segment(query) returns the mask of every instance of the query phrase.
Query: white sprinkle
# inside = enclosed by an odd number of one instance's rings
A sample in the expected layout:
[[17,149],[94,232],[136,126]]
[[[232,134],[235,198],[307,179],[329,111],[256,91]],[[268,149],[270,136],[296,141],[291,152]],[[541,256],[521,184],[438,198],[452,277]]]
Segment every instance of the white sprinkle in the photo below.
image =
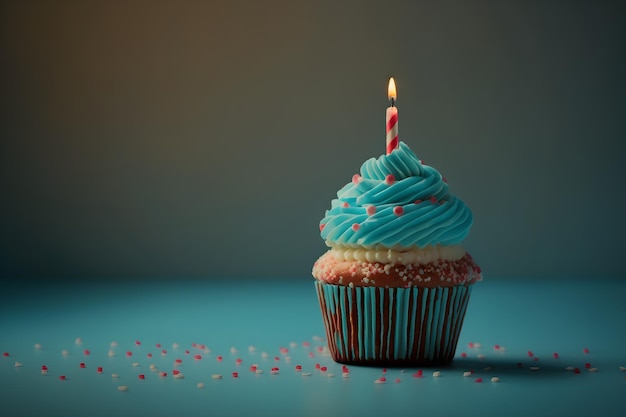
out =
[[120,391],[124,391],[122,392],[128,391],[128,386],[119,386],[116,388]]
[[178,349],[179,348],[179,344],[175,342],[175,343],[172,344],[172,348],[174,349]]
[[465,371],[463,374],[464,377],[468,377],[472,375],[472,372],[470,371]]
[[133,365],[131,366],[135,367],[139,367],[141,365],[137,362],[135,362],[131,364]]
[[61,354],[66,357],[67,356],[69,356],[69,351],[64,349],[64,350],[61,351]]
[[118,343],[116,341],[112,341],[110,344],[110,348],[111,347],[113,348],[118,346]]
[[499,377],[492,377],[491,380],[491,382],[500,382],[500,381]]
[[343,372],[342,375],[343,378],[349,378],[350,375],[349,372]]
[[536,366],[532,366],[528,368],[532,371],[535,371],[540,369],[540,367]]
[[34,346],[35,349],[41,349],[42,347],[42,345],[38,343],[37,342]]
[[196,385],[198,389],[200,389],[204,388],[205,384],[204,386],[204,383],[200,383],[202,382],[198,383],[196,384],[198,385]]
[[214,374],[210,377],[213,379],[222,379],[222,375],[220,374]]
[[110,376],[113,378],[120,378],[120,375],[116,373],[114,373]]
[[332,373],[327,373],[326,376],[330,378],[333,378],[335,375]]
[[234,346],[230,348],[230,353],[234,354],[238,352],[238,351]]
[[297,347],[297,343],[295,342],[290,342],[290,348],[294,348]]
[[75,340],[75,344],[77,345],[81,345],[83,343],[81,338],[79,337],[78,336]]
[[249,353],[250,352],[252,352],[256,351],[256,347],[252,345],[251,344],[248,348]]
[[482,360],[486,358],[487,357],[483,354],[478,354],[477,357],[478,359]]
[[380,378],[378,379],[377,379],[373,382],[377,384],[382,384],[386,382],[386,379],[382,379]]
[[257,374],[262,374],[264,371],[261,369],[256,369],[255,372]]
[[173,374],[173,378],[176,379],[184,379],[184,374],[180,373],[176,373],[178,374]]
[[481,346],[482,345],[478,342],[474,342],[474,348],[480,348]]
[[487,371],[491,370],[491,366],[488,366],[482,369],[485,371]]
[[564,369],[568,371],[573,371],[575,368],[571,366],[569,366]]
[[626,371],[626,367],[624,366],[619,366],[619,370],[623,372],[624,371]]
[[114,350],[110,349],[108,352],[108,356],[111,357],[115,356],[115,354]]
[[261,356],[263,357],[261,358],[268,358],[269,356],[270,355],[266,352],[262,352]]
[[16,361],[14,365],[16,367],[20,367],[24,365],[20,362],[18,362]]
[[591,372],[597,372],[598,370],[598,368],[596,367],[592,367],[591,369],[590,367],[588,371]]
[[313,374],[310,372],[302,372],[302,376],[310,376]]
[[42,371],[41,369],[41,373],[42,375],[46,375],[48,374],[48,370],[43,369]]
[[149,368],[152,371],[156,371],[158,369],[156,365],[155,364],[151,364],[150,363]]
[[441,372],[439,371],[434,371],[432,375],[434,377],[439,377],[441,376]]

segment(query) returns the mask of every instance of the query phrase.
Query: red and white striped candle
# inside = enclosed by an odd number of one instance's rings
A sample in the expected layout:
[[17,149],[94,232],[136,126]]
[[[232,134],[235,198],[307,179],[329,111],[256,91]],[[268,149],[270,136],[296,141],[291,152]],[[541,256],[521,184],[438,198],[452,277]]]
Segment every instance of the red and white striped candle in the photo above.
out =
[[388,91],[388,99],[391,100],[391,106],[386,109],[386,154],[390,154],[393,150],[397,149],[399,144],[398,131],[398,110],[395,106],[395,101],[397,97],[395,82],[393,77],[389,78]]

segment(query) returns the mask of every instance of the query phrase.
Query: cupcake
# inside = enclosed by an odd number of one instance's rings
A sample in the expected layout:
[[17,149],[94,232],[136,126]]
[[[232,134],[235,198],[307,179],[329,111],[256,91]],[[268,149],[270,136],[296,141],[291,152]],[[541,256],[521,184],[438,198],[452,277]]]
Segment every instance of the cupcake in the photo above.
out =
[[460,199],[450,193],[446,181],[436,169],[422,163],[403,141],[390,153],[366,161],[351,181],[338,191],[320,224],[321,235],[330,249],[315,262],[312,270],[330,351],[334,360],[341,363],[370,365],[440,365],[448,363],[453,359],[473,284],[482,279],[481,270],[461,244],[472,226],[472,213]]

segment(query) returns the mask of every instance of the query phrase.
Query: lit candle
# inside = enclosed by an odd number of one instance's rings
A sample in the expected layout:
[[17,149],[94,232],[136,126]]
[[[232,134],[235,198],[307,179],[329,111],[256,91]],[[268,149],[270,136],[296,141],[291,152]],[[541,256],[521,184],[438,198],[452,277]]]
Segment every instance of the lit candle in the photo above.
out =
[[394,149],[398,148],[399,143],[398,134],[398,110],[395,106],[395,101],[397,97],[395,82],[392,76],[389,80],[388,89],[388,98],[391,102],[391,106],[387,108],[386,113],[386,153],[390,154]]

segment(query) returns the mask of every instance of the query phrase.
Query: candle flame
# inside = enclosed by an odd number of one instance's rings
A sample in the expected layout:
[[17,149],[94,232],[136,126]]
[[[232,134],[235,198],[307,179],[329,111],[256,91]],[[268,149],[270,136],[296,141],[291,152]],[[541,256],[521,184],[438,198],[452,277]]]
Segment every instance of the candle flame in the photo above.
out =
[[388,87],[388,99],[391,100],[396,100],[397,98],[396,88],[395,81],[393,77],[390,77]]

